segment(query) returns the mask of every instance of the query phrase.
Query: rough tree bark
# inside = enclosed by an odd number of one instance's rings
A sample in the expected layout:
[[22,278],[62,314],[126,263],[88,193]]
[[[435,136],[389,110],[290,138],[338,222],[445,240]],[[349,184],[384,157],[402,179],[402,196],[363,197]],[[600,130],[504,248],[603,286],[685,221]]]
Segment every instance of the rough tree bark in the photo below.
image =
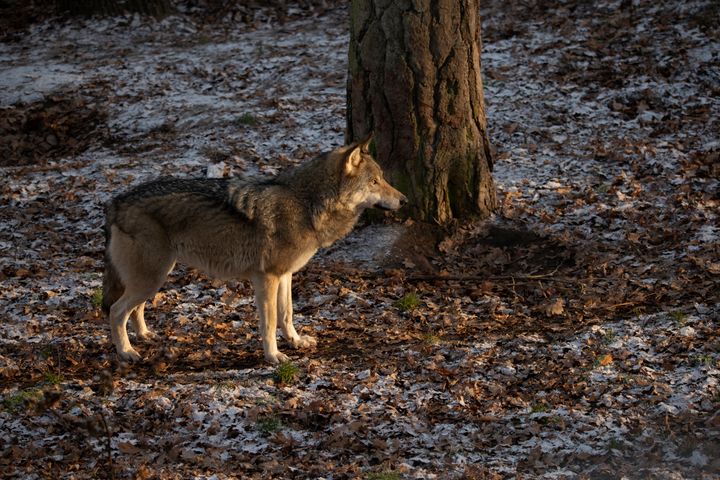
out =
[[163,17],[173,12],[173,8],[169,0],[57,0],[57,7],[59,12],[74,15],[99,15],[108,16],[126,13],[139,13],[159,17]]
[[455,218],[488,215],[497,205],[492,175],[492,159],[487,132],[480,64],[480,25],[478,0],[352,0],[347,107],[347,142],[363,138],[370,130],[374,132],[377,160],[385,169],[390,180],[410,198],[412,218],[444,224]]

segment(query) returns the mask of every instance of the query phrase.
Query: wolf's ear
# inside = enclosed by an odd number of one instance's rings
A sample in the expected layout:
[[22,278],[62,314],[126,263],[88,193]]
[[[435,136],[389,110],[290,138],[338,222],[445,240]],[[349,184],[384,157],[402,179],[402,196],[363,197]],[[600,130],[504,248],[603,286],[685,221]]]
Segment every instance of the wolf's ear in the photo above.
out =
[[344,159],[344,166],[343,170],[346,176],[353,176],[363,161],[362,152],[362,144],[359,144],[352,147],[350,151]]
[[373,136],[373,132],[370,132],[364,140],[360,142],[361,148],[363,153],[371,153],[371,145],[374,139]]

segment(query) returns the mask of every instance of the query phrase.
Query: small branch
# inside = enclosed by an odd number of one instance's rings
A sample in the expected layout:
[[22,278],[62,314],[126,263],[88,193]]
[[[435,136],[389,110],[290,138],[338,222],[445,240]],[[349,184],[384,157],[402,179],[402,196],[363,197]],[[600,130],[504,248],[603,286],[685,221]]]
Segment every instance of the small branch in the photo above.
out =
[[114,467],[112,458],[111,445],[111,434],[104,414],[100,407],[99,413],[106,435],[106,446],[107,460],[109,475],[109,479],[114,480],[115,479],[114,472]]
[[626,302],[612,305],[605,307],[605,308],[609,310],[613,310],[622,307],[635,306],[641,303],[639,302],[634,302],[630,301],[632,302]]
[[429,281],[510,281],[516,284],[520,281],[532,281],[541,279],[554,282],[572,284],[579,284],[579,280],[574,280],[562,278],[552,277],[550,273],[544,275],[492,276],[466,275],[415,275],[404,278],[407,282]]

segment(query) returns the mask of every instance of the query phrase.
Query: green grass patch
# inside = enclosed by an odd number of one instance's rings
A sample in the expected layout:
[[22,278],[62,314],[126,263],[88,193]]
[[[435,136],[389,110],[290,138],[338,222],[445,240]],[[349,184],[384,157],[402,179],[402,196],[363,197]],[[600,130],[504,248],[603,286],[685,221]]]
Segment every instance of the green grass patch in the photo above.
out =
[[38,403],[43,397],[42,391],[35,389],[30,389],[28,390],[24,390],[4,397],[2,402],[5,410],[13,414],[18,413],[27,409],[29,405]]
[[45,383],[53,385],[58,385],[64,381],[64,377],[60,374],[55,372],[50,371],[46,371],[44,374],[44,379]]
[[41,356],[45,359],[49,359],[54,357],[57,353],[57,351],[54,347],[50,346],[44,346],[39,352]]
[[678,325],[683,326],[685,323],[688,315],[683,312],[679,311],[674,311],[669,313],[670,316]]
[[246,112],[236,118],[236,122],[240,125],[247,126],[255,126],[258,124],[258,120],[252,113]]
[[283,362],[277,366],[275,373],[275,378],[278,383],[286,384],[290,384],[294,382],[298,377],[300,372],[298,367],[291,362]]
[[385,472],[378,472],[368,473],[365,480],[401,480],[401,476],[400,473],[391,471]]
[[713,365],[714,361],[713,356],[706,354],[699,354],[697,355],[692,355],[688,357],[689,364],[694,367],[701,366],[709,366]]
[[441,341],[441,337],[434,333],[430,332],[423,334],[422,339],[423,343],[427,345],[436,345],[440,343]]
[[622,446],[623,446],[622,442],[616,438],[611,438],[608,443],[608,451],[617,450],[622,450]]
[[612,329],[608,329],[604,334],[603,336],[603,340],[605,344],[610,344],[614,342],[617,336],[616,332]]
[[274,433],[282,429],[283,425],[281,421],[278,417],[271,415],[262,417],[257,420],[257,427],[261,432],[266,433]]
[[234,390],[236,386],[235,383],[229,380],[224,380],[226,381],[221,381],[217,382],[215,386],[217,391],[230,391]]
[[92,304],[94,308],[99,308],[102,306],[103,300],[103,292],[102,288],[97,288],[92,292],[91,299]]
[[266,392],[265,396],[255,398],[254,403],[259,406],[270,406],[277,405],[279,402],[276,396]]
[[416,292],[410,292],[405,295],[394,304],[399,309],[404,312],[408,312],[413,310],[419,306],[421,302],[419,297]]

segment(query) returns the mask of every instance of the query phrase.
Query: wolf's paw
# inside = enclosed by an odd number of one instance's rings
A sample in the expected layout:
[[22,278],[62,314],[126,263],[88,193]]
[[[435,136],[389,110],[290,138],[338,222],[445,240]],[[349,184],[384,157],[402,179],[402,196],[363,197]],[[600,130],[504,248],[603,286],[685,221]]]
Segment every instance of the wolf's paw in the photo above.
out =
[[289,362],[290,358],[286,355],[280,352],[276,352],[275,354],[265,353],[265,360],[269,363],[275,365],[285,362]]
[[317,346],[317,341],[314,337],[307,335],[300,335],[296,340],[292,342],[294,348],[299,349],[313,348]]
[[134,349],[131,346],[128,350],[122,351],[118,351],[118,355],[122,360],[130,362],[136,362],[142,359],[141,355]]
[[144,341],[153,342],[159,340],[159,335],[154,332],[150,330],[145,331],[137,334],[138,337]]

